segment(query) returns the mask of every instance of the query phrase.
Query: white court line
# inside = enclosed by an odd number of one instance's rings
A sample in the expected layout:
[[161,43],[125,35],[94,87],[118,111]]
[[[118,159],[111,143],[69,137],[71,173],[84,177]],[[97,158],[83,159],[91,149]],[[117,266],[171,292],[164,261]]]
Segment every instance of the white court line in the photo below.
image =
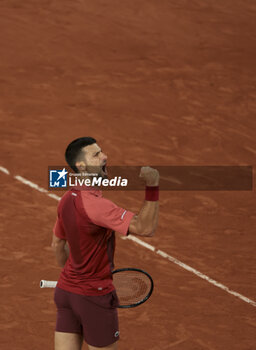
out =
[[58,196],[54,194],[48,193],[47,194],[48,196],[59,201],[60,201],[61,197]]
[[[161,250],[156,249],[155,247],[134,236],[130,235],[132,236],[122,237],[121,238],[130,240],[154,252],[162,257],[167,259],[175,264],[192,273],[200,278],[217,287],[236,297],[253,306],[256,307],[256,302],[230,289],[224,285],[211,278],[197,270],[182,262]],[[44,193],[48,196],[59,201],[61,197],[50,193],[45,189],[30,181],[20,176],[14,176],[15,179],[30,187],[39,191],[40,192]],[[0,166],[0,171],[6,174],[10,175],[10,172],[5,168]]]
[[165,258],[166,258],[177,265],[205,280],[219,288],[224,290],[228,293],[235,296],[248,303],[254,305],[252,306],[256,307],[256,302],[234,291],[229,289],[229,288],[204,274],[197,270],[184,263],[160,250],[157,250],[156,253]]
[[4,173],[9,175],[10,174],[8,170],[5,168],[0,166],[0,171],[2,171]]
[[36,184],[20,176],[14,176],[14,178],[26,185],[30,186],[30,187],[35,189],[39,191],[40,192],[45,193],[49,192],[46,189],[42,188]]
[[30,181],[20,176],[14,176],[14,178],[26,185],[30,186],[30,187],[35,189],[39,191],[39,192],[46,193],[46,195],[50,197],[59,201],[62,198],[54,194],[47,192],[49,191],[45,189]]
[[147,243],[136,237],[132,235],[130,236],[131,235],[127,236],[127,239],[131,240],[137,243],[150,250],[154,252],[155,252],[156,248],[153,246]]

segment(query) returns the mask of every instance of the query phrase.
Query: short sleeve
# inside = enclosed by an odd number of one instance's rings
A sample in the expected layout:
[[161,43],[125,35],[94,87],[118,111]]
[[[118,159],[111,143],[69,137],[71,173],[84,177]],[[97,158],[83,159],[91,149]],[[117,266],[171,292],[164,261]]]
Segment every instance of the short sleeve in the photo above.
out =
[[58,217],[57,216],[56,222],[53,229],[53,233],[59,238],[62,239],[66,239],[66,235],[60,218]]
[[111,201],[107,199],[100,197],[90,197],[90,200],[88,197],[82,199],[83,203],[84,211],[85,209],[87,215],[92,222],[97,225],[103,227],[116,231],[123,235],[127,235],[130,222],[132,218],[135,214],[118,206]]

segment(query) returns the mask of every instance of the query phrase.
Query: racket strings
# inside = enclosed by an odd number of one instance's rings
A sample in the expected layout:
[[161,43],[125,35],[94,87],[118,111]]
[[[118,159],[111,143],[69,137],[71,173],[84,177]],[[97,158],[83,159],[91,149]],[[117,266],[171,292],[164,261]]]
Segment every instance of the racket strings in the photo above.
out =
[[120,273],[113,274],[113,282],[116,289],[119,300],[120,305],[126,305],[135,304],[141,301],[147,297],[151,289],[151,281],[148,276],[140,272],[136,271],[124,271]]

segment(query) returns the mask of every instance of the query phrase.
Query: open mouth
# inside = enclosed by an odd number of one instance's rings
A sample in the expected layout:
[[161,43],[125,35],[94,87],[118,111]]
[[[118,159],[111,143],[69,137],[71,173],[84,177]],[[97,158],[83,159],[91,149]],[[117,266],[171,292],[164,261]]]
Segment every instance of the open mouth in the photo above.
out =
[[102,170],[105,176],[106,174],[107,176],[107,168],[106,164],[102,166]]

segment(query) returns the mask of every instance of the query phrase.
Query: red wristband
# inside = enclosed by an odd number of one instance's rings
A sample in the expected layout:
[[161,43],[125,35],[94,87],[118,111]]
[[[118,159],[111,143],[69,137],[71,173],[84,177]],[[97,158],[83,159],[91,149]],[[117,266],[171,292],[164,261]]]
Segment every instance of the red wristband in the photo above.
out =
[[146,186],[145,193],[145,200],[148,201],[158,201],[159,199],[159,186]]

